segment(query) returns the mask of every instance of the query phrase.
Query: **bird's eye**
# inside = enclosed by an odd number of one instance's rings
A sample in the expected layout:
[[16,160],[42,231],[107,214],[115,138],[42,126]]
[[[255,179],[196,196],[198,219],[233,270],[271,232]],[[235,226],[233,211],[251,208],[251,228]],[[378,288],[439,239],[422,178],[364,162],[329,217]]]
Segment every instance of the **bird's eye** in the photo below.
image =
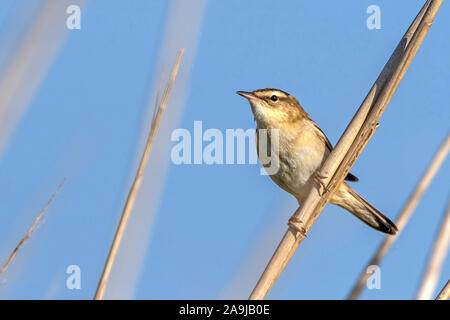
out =
[[272,95],[270,99],[275,102],[278,101],[278,96],[274,95]]

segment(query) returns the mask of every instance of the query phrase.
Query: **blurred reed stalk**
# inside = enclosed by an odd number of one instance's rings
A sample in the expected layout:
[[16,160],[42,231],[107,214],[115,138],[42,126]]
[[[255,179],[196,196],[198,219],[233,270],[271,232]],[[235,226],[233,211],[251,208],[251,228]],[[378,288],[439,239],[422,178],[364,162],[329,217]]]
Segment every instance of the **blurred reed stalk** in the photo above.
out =
[[450,200],[449,198],[440,229],[435,240],[429,260],[417,295],[417,299],[422,300],[428,300],[432,299],[441,271],[446,256],[450,241]]
[[19,251],[26,241],[30,238],[32,234],[39,225],[41,221],[49,206],[63,186],[66,180],[65,177],[56,190],[51,196],[45,205],[41,210],[29,228],[24,236],[19,242],[6,261],[3,265],[0,270],[0,276],[5,272],[9,265],[17,255]]
[[184,51],[184,49],[181,49],[178,54],[169,79],[160,101],[156,101],[154,118],[153,118],[143,154],[133,183],[128,194],[128,196],[124,206],[119,224],[117,229],[104,267],[103,272],[94,297],[95,300],[102,300],[108,282],[110,273],[119,247],[132,209],[141,184],[143,175],[147,162],[153,141],[158,130],[162,115],[166,107],[169,95],[177,74]]
[[337,144],[318,172],[315,183],[312,187],[307,198],[290,219],[288,225],[289,227],[249,298],[250,300],[264,299],[268,292],[276,281],[294,253],[327,203],[330,197],[335,190],[343,181],[345,177],[378,127],[378,122],[422,42],[429,29],[436,14],[443,0],[429,0],[425,4],[401,40],[373,86]]
[[450,280],[448,280],[446,284],[437,297],[436,300],[448,300],[450,297]]
[[425,192],[444,161],[450,149],[450,135],[448,135],[432,160],[423,176],[418,182],[410,196],[403,207],[396,221],[396,224],[399,230],[396,237],[387,236],[381,244],[372,258],[363,269],[356,283],[347,299],[357,299],[365,287],[368,278],[370,274],[366,272],[368,266],[373,265],[379,265],[384,257],[392,246],[398,236],[405,227],[407,223],[419,202]]
[[[135,295],[143,271],[146,267],[146,257],[150,249],[155,229],[155,221],[160,213],[158,209],[164,194],[164,187],[167,182],[167,176],[171,162],[167,161],[171,153],[171,147],[170,138],[174,129],[178,127],[184,111],[186,99],[191,86],[189,82],[196,56],[197,45],[199,41],[207,4],[207,0],[172,0],[167,8],[167,12],[158,48],[158,56],[155,62],[154,75],[164,74],[162,68],[171,68],[173,61],[173,53],[184,47],[184,53],[175,84],[170,95],[170,105],[165,111],[158,132],[158,136],[155,140],[152,147],[152,154],[148,161],[142,184],[131,215],[111,272],[108,286],[103,299],[128,299]],[[160,81],[156,81],[156,83],[150,84],[148,99],[146,103],[146,110],[153,111],[155,95]],[[148,131],[148,120],[143,121],[144,127],[140,129],[138,146],[144,144]],[[146,112],[144,119],[149,119],[150,112]],[[143,138],[141,132],[145,131]],[[166,82],[162,82],[163,88]],[[175,219],[178,214],[174,214]]]
[[[2,65],[0,77],[0,158],[9,144],[14,131],[22,116],[30,105],[35,94],[44,80],[65,40],[68,30],[65,23],[67,17],[66,8],[70,5],[75,4],[82,6],[87,0],[44,0],[28,24],[15,20],[5,27],[12,28],[8,32],[17,37],[15,43],[10,47],[14,48],[4,66]],[[26,24],[26,28],[23,36],[14,29],[18,25]],[[23,0],[19,11],[29,11],[29,4]],[[12,16],[18,20],[19,16]]]

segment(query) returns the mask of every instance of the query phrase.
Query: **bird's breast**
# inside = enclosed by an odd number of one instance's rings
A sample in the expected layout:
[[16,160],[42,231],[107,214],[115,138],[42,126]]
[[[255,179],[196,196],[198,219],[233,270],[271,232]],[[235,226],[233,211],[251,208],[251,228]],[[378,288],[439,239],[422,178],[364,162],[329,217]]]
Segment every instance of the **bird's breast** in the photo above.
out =
[[295,135],[291,133],[280,130],[279,135],[279,152],[278,157],[271,157],[271,166],[275,165],[279,168],[275,173],[270,175],[271,179],[284,190],[292,194],[298,199],[305,197],[312,179],[310,179],[322,163],[327,153],[327,150],[323,141],[314,134],[307,131],[299,132]]

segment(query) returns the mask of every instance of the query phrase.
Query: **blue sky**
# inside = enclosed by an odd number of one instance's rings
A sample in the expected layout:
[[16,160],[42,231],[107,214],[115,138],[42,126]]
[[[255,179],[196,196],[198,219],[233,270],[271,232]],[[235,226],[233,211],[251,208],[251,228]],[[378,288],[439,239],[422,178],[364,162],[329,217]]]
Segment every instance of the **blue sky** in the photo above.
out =
[[[0,217],[0,262],[7,257],[64,176],[67,183],[50,208],[44,222],[22,249],[3,277],[6,281],[0,288],[0,297],[6,299],[89,299],[93,296],[136,165],[136,154],[141,152],[141,139],[146,127],[148,90],[159,77],[157,61],[170,5],[168,1],[122,1],[90,0],[82,9],[82,29],[69,31],[62,47],[16,128],[0,161]],[[193,57],[181,119],[175,126],[192,130],[194,120],[202,120],[204,129],[251,128],[255,126],[249,105],[234,91],[271,87],[280,88],[294,95],[335,144],[400,39],[421,7],[424,1],[282,1],[235,1],[207,1],[195,52],[185,52]],[[296,200],[259,173],[260,165],[174,165],[167,156],[168,169],[149,241],[140,245],[147,248],[138,282],[131,299],[195,299],[246,298],[285,231],[287,219],[296,209]],[[361,179],[353,188],[393,220],[449,130],[450,110],[448,106],[450,69],[448,33],[450,29],[450,7],[445,3],[380,122],[381,126],[351,171]],[[328,205],[269,294],[269,299],[344,299],[384,235],[368,227],[340,208]],[[449,193],[450,168],[447,160],[442,167],[408,224],[381,265],[381,290],[365,290],[362,299],[410,299],[415,296],[426,258],[440,222]],[[7,0],[0,5],[0,52],[14,49],[6,40],[8,19],[22,10],[25,16],[43,1]],[[74,264],[81,267],[83,288],[74,291],[66,288],[66,267]],[[368,30],[366,8],[373,3],[381,7],[381,30]],[[437,288],[443,287],[450,275],[450,260],[447,256]],[[1,54],[0,66],[6,62],[7,54]]]

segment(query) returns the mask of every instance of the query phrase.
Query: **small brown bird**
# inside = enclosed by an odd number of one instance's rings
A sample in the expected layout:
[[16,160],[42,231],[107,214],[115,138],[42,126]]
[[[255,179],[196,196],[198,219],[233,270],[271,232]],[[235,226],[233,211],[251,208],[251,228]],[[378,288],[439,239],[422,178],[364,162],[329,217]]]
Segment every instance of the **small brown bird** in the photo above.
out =
[[[331,151],[333,147],[324,133],[304,110],[294,96],[277,89],[262,89],[251,92],[237,91],[238,94],[249,100],[257,126],[257,130],[268,129],[270,139],[270,129],[278,129],[278,157],[273,161],[277,161],[277,172],[272,174],[268,172],[272,180],[280,187],[294,196],[300,204],[305,200],[308,191],[313,183],[314,175]],[[339,187],[331,198],[330,202],[347,210],[373,228],[382,232],[394,235],[398,230],[394,223],[375,208],[354,191],[349,185],[344,182]],[[359,179],[349,172],[345,180],[355,182]],[[256,134],[256,145],[259,146],[259,134]],[[262,162],[261,156],[258,149],[258,154]]]

